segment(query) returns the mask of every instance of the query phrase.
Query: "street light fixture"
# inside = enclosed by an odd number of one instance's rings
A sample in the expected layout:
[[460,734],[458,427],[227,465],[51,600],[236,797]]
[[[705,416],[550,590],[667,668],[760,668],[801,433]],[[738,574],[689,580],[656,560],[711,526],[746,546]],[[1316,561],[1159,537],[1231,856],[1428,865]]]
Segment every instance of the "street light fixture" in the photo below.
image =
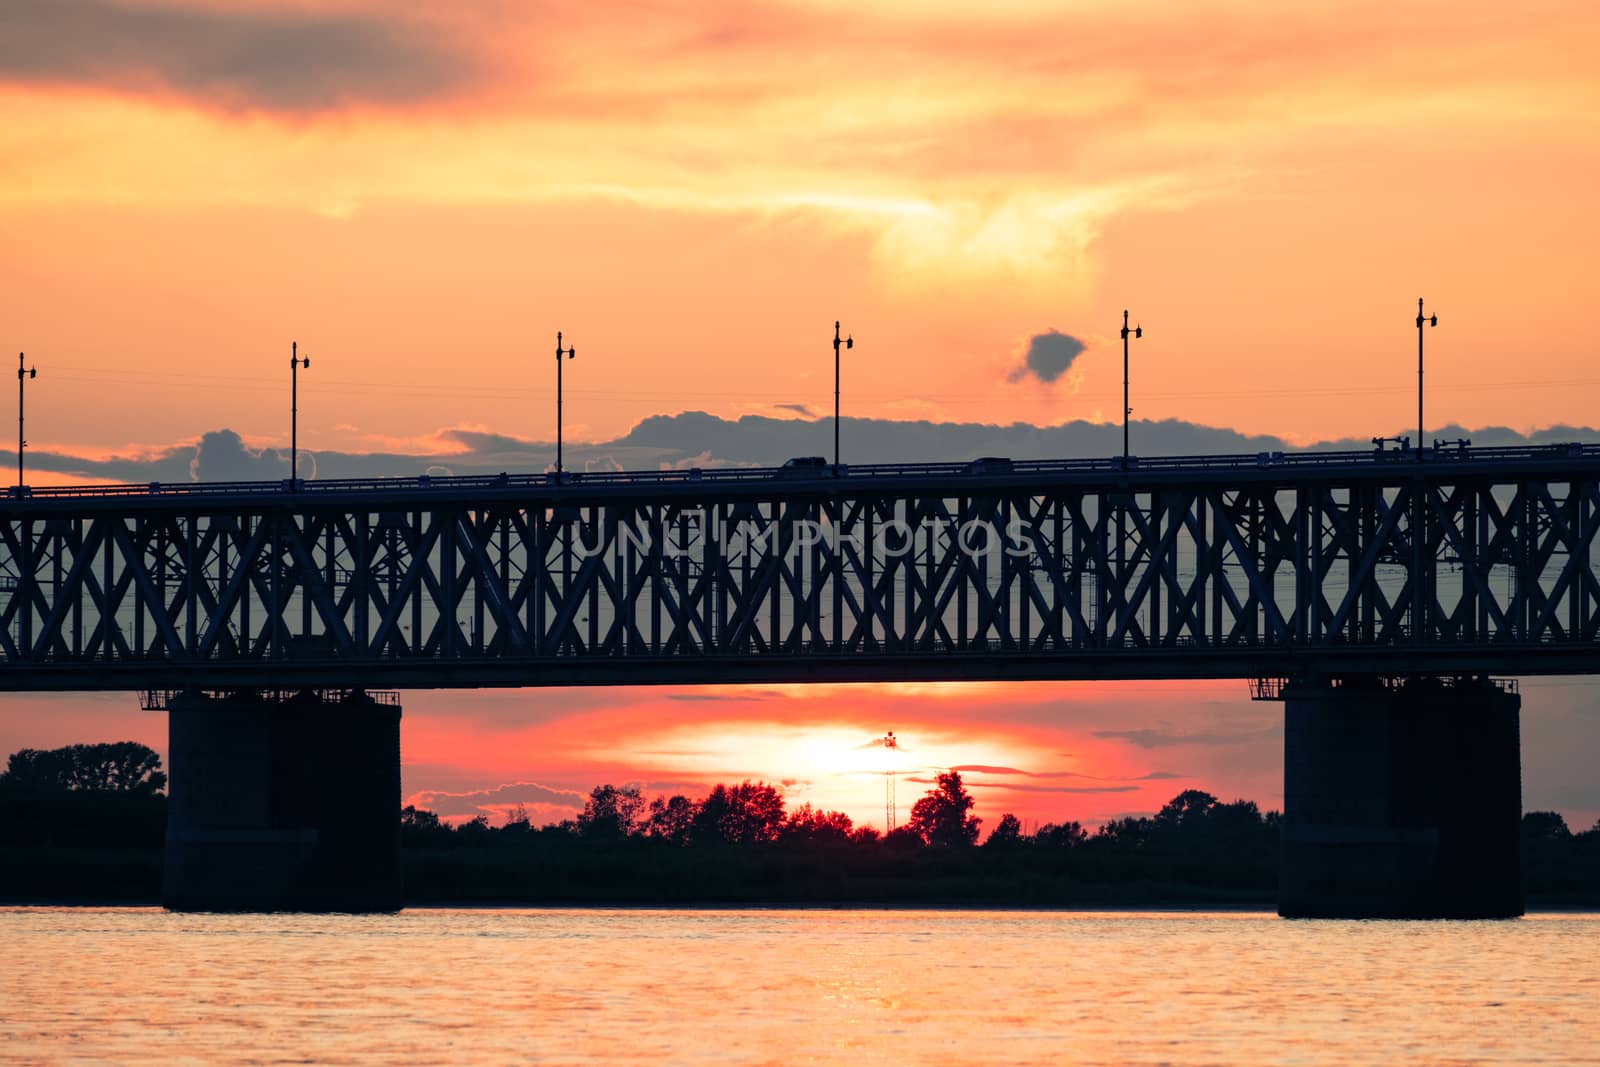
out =
[[562,344],[563,332],[558,331],[555,355],[557,366],[557,385],[558,389],[557,406],[557,455],[556,474],[558,483],[562,479],[563,465],[562,422],[563,407],[562,364],[563,358],[571,360],[575,357],[575,347],[569,345],[564,350]]
[[834,474],[839,474],[840,456],[839,436],[840,430],[840,359],[841,343],[845,349],[853,349],[853,337],[846,336],[841,342],[840,331],[840,322],[835,322],[835,335],[832,342],[835,358],[835,371]]
[[19,387],[19,426],[18,457],[18,496],[21,497],[24,483],[24,454],[26,443],[24,435],[24,388],[26,380],[37,377],[37,368],[25,368],[25,354],[19,351],[19,367],[18,371]]
[[[1121,336],[1124,352],[1123,435],[1123,468],[1127,469],[1129,458],[1129,419],[1132,409],[1129,403],[1129,344],[1130,330],[1128,325],[1129,313],[1125,308]],[[1130,333],[1135,338],[1142,338],[1142,326],[1135,326]]]
[[1418,298],[1418,314],[1415,321],[1418,331],[1418,437],[1417,461],[1421,463],[1423,456],[1422,444],[1426,439],[1423,435],[1423,348],[1424,326],[1437,327],[1437,314],[1425,318],[1423,313],[1424,299]]
[[297,491],[298,476],[297,455],[297,377],[299,368],[309,368],[309,357],[297,357],[297,342],[291,343],[291,455],[290,488],[291,492]]

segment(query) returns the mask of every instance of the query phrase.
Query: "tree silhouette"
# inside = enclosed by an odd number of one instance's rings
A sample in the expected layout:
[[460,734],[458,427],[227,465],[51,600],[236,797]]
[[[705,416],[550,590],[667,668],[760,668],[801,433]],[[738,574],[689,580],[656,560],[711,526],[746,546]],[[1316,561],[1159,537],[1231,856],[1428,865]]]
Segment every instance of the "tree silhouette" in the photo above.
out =
[[78,744],[50,750],[22,749],[10,755],[6,772],[0,776],[0,782],[30,788],[118,792],[153,795],[164,789],[168,777],[160,769],[160,756],[147,746],[133,742]]
[[1149,818],[1125,817],[1111,821],[1101,826],[1091,841],[1096,847],[1108,850],[1136,851],[1147,848],[1154,833],[1155,823]]
[[1210,817],[1219,804],[1216,797],[1203,791],[1190,789],[1183,791],[1166,804],[1155,816],[1154,821],[1158,830],[1189,832],[1201,832],[1209,825]]
[[836,844],[846,843],[852,839],[854,829],[853,820],[843,812],[817,810],[808,803],[803,805],[790,815],[783,828],[781,836],[783,840],[817,844],[831,843]]
[[776,841],[784,824],[784,803],[781,790],[762,782],[753,783],[748,780],[736,786],[717,785],[701,804],[692,824],[691,839],[694,843],[719,843],[742,845]]
[[662,840],[674,845],[681,846],[688,844],[693,824],[699,805],[682,794],[667,798],[659,796],[651,801],[648,818],[645,824],[644,833],[651,838]]
[[925,847],[925,840],[913,827],[907,824],[903,824],[896,827],[881,839],[884,845],[891,850],[901,852],[920,850]]
[[964,788],[959,772],[950,771],[937,776],[937,786],[916,802],[907,825],[924,843],[949,847],[969,847],[976,843],[981,819],[968,815],[975,802]]
[[1212,828],[1223,833],[1237,833],[1254,831],[1261,826],[1263,819],[1258,805],[1253,801],[1240,799],[1229,803],[1217,803],[1209,813],[1209,822]]
[[463,822],[454,831],[459,838],[471,844],[484,844],[488,842],[494,832],[490,826],[486,815],[480,814]]
[[504,820],[500,829],[503,834],[509,835],[526,834],[532,832],[531,818],[525,804],[518,802],[506,811],[504,815]]
[[617,838],[630,836],[636,831],[645,808],[645,802],[637,786],[617,787],[606,783],[593,789],[583,811],[577,818],[579,834],[592,838]]
[[447,845],[453,840],[453,830],[432,811],[408,805],[400,813],[401,839],[403,847],[437,847]]
[[427,809],[420,809],[412,805],[408,805],[401,810],[401,824],[403,828],[409,828],[424,832],[438,830],[444,827],[437,814]]
[[1016,847],[1022,842],[1023,838],[1020,820],[1013,813],[1004,813],[985,843],[985,847],[997,850]]
[[1075,820],[1060,824],[1047,824],[1039,829],[1034,836],[1034,841],[1043,847],[1066,849],[1079,847],[1087,841],[1089,835],[1082,825]]
[[1524,812],[1521,823],[1521,836],[1524,841],[1564,841],[1573,836],[1563,816],[1556,812]]

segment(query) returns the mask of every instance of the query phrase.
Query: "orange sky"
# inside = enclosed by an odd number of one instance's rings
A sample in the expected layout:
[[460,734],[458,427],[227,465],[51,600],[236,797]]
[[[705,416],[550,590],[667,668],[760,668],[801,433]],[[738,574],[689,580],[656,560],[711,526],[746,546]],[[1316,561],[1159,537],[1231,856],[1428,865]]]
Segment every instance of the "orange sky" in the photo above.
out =
[[[1424,295],[1442,322],[1429,338],[1429,424],[1595,425],[1600,156],[1600,11],[1588,4],[1320,3],[746,2],[522,5],[466,0],[424,17],[369,0],[285,4],[10,0],[0,64],[0,331],[41,368],[29,395],[30,448],[105,451],[164,447],[226,426],[257,443],[286,443],[288,342],[313,357],[301,395],[301,443],[350,450],[393,448],[465,426],[543,440],[553,435],[550,351],[558,327],[579,347],[567,376],[568,439],[610,439],[648,415],[702,409],[726,416],[831,405],[831,323],[838,317],[858,340],[844,371],[847,415],[1037,423],[1118,417],[1122,307],[1147,327],[1133,357],[1136,418],[1174,418],[1303,440],[1397,431],[1414,420],[1414,299]],[[727,754],[781,736],[774,723],[916,735],[919,702],[884,690],[862,694],[851,717],[823,694],[762,696],[759,711],[672,701],[672,721],[698,724],[699,770],[633,756],[633,730],[607,756],[579,752],[573,738],[601,725],[658,719],[662,694],[614,696],[602,708],[571,693],[517,694],[523,704],[573,709],[505,747],[510,695],[408,698],[408,763],[438,769],[416,789],[603,774],[651,779],[743,773],[813,780],[816,768]],[[1183,782],[1270,801],[1272,741],[1228,762],[1228,744],[1180,748],[1184,767],[1145,757],[1173,750],[1098,739],[1065,716],[1023,729],[1009,710],[1084,692],[1030,686],[971,698],[1006,714],[930,717],[923,745],[936,765],[1011,762],[1034,773],[1193,774]],[[1008,793],[1032,815],[1098,815],[1151,807],[1173,791],[1160,779],[1127,793]],[[1083,340],[1088,349],[1054,384],[1010,375],[1028,338],[1051,327]],[[1171,700],[1094,691],[1133,728],[1184,727]],[[1211,690],[1189,686],[1180,696],[1202,710]]]

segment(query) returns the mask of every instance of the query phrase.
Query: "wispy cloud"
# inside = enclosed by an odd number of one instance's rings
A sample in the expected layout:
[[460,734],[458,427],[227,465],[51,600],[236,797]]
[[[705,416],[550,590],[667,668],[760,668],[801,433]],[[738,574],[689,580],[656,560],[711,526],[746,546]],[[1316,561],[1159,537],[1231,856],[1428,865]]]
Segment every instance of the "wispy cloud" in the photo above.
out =
[[1281,732],[1276,727],[1232,732],[1173,732],[1163,728],[1143,728],[1127,730],[1099,730],[1092,732],[1095,738],[1122,740],[1139,747],[1148,749],[1196,745],[1201,746],[1233,745],[1256,742]]
[[1077,778],[1105,782],[1139,782],[1181,779],[1188,776],[1165,771],[1156,771],[1138,775],[1100,776],[1078,772],[1062,771],[1031,772],[1012,767],[973,764],[953,766],[949,769],[965,774],[972,773],[1001,776],[1018,776],[1032,778]]
[[[1036,785],[1003,781],[995,782],[976,780],[962,783],[968,788],[980,790],[996,790],[1026,793],[1053,794],[1078,794],[1087,795],[1137,792],[1139,787],[1135,785],[1113,785],[1077,787]],[[902,780],[916,784],[937,785],[937,778],[909,776]]]

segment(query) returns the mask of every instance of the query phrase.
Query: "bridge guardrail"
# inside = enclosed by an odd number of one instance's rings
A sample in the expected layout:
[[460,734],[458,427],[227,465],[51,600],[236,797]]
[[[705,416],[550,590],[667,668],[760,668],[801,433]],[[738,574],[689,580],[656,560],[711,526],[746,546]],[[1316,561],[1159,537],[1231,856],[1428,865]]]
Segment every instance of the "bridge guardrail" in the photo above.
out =
[[[12,487],[1,500],[37,500],[242,497],[263,498],[318,497],[370,492],[488,490],[691,485],[744,485],[770,482],[789,491],[809,483],[859,485],[887,479],[946,478],[963,480],[1015,479],[1019,476],[1213,471],[1218,472],[1270,469],[1276,472],[1341,468],[1367,472],[1380,465],[1394,469],[1417,463],[1416,451],[1344,451],[1139,457],[1125,469],[1121,456],[1104,459],[1015,460],[1005,470],[975,468],[970,461],[905,464],[855,464],[811,478],[799,478],[779,467],[713,467],[644,471],[569,472],[558,482],[553,473],[538,473],[348,479],[300,480],[292,488],[288,480],[47,486]],[[1431,468],[1548,460],[1600,460],[1600,444],[1561,443],[1550,445],[1492,447],[1442,451],[1424,449],[1422,462]]]

